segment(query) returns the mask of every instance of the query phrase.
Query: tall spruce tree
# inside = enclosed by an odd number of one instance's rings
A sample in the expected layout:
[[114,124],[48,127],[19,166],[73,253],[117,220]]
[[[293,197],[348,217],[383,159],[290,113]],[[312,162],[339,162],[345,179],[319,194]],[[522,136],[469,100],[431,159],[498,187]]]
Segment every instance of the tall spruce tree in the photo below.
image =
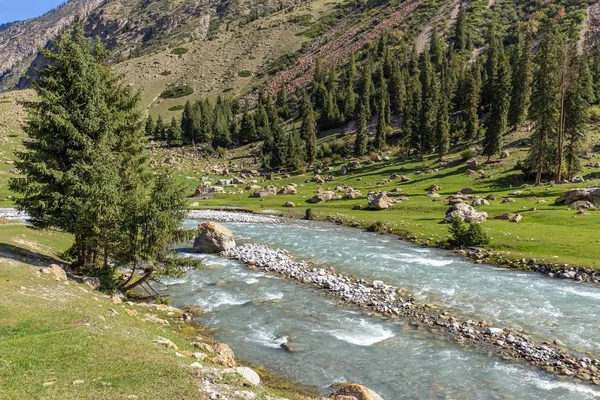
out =
[[153,118],[151,117],[153,116],[148,116],[146,120],[145,128],[145,132],[146,136],[151,137],[153,136],[155,128],[155,123]]
[[433,150],[435,138],[435,120],[437,116],[437,110],[439,91],[439,87],[436,81],[436,77],[431,63],[429,53],[425,51],[422,56],[421,79],[422,95],[421,104],[420,127],[419,127],[421,139],[420,148],[422,154],[428,154]]
[[534,75],[530,112],[530,116],[535,125],[531,138],[531,145],[528,157],[528,166],[536,173],[535,184],[540,185],[544,173],[552,171],[555,167],[555,161],[556,155],[555,150],[559,124],[559,101],[560,75],[560,46],[558,33],[554,20],[547,20],[541,28],[541,38],[536,58],[537,69]]
[[158,116],[157,120],[156,121],[154,133],[153,135],[155,140],[164,140],[166,136],[166,129],[162,116]]
[[437,115],[435,123],[436,141],[436,146],[437,154],[440,160],[448,153],[450,144],[450,122],[449,111],[450,113],[449,97],[443,94],[441,94],[438,99],[439,103],[437,107]]
[[317,126],[313,109],[308,95],[304,91],[302,98],[303,98],[301,136],[304,142],[305,154],[305,161],[310,165],[315,162],[317,155]]
[[[134,275],[138,266],[145,264],[148,277],[158,274],[176,271],[178,267],[168,267],[169,246],[180,233],[180,225],[186,215],[181,192],[170,177],[154,179],[148,166],[143,121],[138,110],[139,95],[135,95],[105,64],[105,53],[102,43],[84,38],[82,25],[76,24],[72,31],[61,35],[49,49],[42,50],[42,54],[49,62],[32,85],[37,94],[37,101],[24,103],[28,114],[28,121],[24,128],[31,140],[26,142],[17,164],[26,177],[13,179],[10,184],[12,190],[23,195],[16,201],[18,207],[30,215],[32,225],[37,228],[57,228],[73,235],[75,240],[71,252],[76,260],[73,267],[88,271],[100,268],[106,271],[99,275],[111,277],[116,266],[132,266]],[[145,281],[132,282],[130,277],[127,289]]]
[[195,138],[196,140],[194,129],[194,114],[192,104],[188,99],[185,104],[182,114],[181,121],[181,131],[183,139],[188,143],[195,144]]
[[493,86],[491,96],[491,109],[489,117],[483,145],[483,154],[487,156],[489,160],[492,156],[497,154],[501,151],[503,136],[507,129],[507,121],[510,102],[511,80],[511,73],[509,61],[507,55],[502,55],[498,61],[497,69],[493,82]]
[[468,28],[466,14],[465,6],[463,2],[464,1],[460,1],[458,14],[457,15],[457,19],[454,28],[454,48],[457,52],[461,53],[465,51],[467,47],[468,33],[467,35]]
[[175,118],[176,117],[172,117],[171,123],[167,129],[167,135],[166,133],[167,139],[167,143],[170,147],[171,146],[182,143],[181,142],[182,136],[181,129],[180,125]]
[[480,88],[476,76],[479,75],[478,68],[478,64],[474,64],[467,72],[465,83],[465,97],[463,101],[463,113],[465,124],[465,138],[467,141],[476,138],[479,133],[479,116],[478,111],[480,103]]
[[532,43],[530,35],[527,35],[525,39],[521,38],[518,42],[512,55],[512,85],[511,100],[508,120],[509,124],[516,128],[516,126],[524,122],[528,115],[531,99],[532,74],[533,70],[532,65]]
[[571,180],[573,176],[581,167],[581,151],[586,138],[586,130],[590,119],[589,110],[590,104],[594,100],[593,81],[589,67],[586,61],[582,55],[579,55],[574,58],[569,66],[575,73],[573,83],[566,92],[565,97],[565,119],[564,123],[565,137],[565,149],[564,154],[567,173],[567,179]]
[[357,123],[357,132],[354,145],[354,155],[357,157],[363,156],[367,153],[368,147],[368,119],[370,116],[368,113],[368,108],[365,98],[365,102],[361,102],[358,120]]

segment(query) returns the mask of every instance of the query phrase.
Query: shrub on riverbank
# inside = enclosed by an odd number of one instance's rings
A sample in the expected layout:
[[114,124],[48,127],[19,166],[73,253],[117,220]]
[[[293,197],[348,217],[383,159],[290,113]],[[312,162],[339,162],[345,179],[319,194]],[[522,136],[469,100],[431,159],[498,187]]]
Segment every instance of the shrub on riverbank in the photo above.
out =
[[454,217],[449,228],[450,237],[449,242],[453,247],[460,248],[476,246],[474,247],[484,246],[489,244],[489,238],[483,229],[482,224],[476,223],[467,223],[463,221],[458,217]]

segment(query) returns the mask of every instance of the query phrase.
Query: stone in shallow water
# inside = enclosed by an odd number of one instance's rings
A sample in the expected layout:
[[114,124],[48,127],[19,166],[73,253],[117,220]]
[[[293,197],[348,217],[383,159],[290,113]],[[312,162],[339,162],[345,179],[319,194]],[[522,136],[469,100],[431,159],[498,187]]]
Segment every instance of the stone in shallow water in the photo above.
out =
[[218,253],[222,251],[226,251],[236,246],[236,244],[232,233],[229,229],[222,225],[214,222],[205,222],[199,225],[198,230],[199,233],[194,242],[194,250],[204,253]]

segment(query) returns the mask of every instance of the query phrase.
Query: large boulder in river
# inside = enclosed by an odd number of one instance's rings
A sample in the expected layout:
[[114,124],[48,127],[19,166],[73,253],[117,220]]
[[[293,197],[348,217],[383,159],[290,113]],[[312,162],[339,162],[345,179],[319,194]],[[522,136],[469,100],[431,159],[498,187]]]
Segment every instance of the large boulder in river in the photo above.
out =
[[600,206],[600,187],[594,188],[583,188],[573,189],[566,192],[556,199],[555,202],[557,204],[562,204],[569,205],[576,202],[581,201],[587,201],[591,202],[595,206]]
[[236,244],[232,233],[229,229],[222,225],[214,222],[204,222],[198,226],[198,235],[195,240],[193,247],[195,251],[203,253],[219,253],[230,249],[236,246]]
[[455,216],[466,222],[473,223],[482,223],[486,221],[488,215],[486,212],[478,211],[470,205],[466,203],[458,203],[453,205],[447,213],[444,222],[450,223]]
[[348,383],[336,383],[331,386],[335,391],[330,397],[334,399],[347,397],[345,398],[350,398],[354,397],[358,400],[383,400],[381,396],[364,386],[358,384]]
[[368,203],[369,209],[376,210],[382,210],[387,209],[397,201],[387,196],[386,192],[381,192],[379,193],[370,193],[368,196]]

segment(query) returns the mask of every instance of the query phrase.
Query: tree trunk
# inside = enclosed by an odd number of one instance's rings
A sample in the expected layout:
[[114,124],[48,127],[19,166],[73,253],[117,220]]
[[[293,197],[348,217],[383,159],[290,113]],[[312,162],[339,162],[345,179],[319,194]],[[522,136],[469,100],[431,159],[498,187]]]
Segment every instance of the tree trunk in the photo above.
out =
[[140,279],[132,283],[130,283],[126,285],[122,285],[120,289],[121,291],[126,292],[142,284],[147,281],[152,277],[154,273],[154,269],[150,268],[146,272]]

